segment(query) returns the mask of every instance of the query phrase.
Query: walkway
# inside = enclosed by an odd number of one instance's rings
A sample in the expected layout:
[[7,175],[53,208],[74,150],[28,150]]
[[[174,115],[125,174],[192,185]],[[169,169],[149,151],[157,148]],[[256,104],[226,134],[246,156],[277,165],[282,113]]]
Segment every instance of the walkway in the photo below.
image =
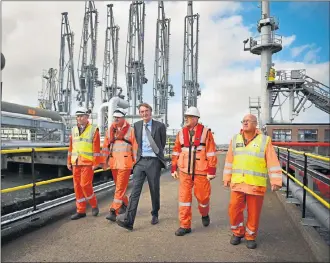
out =
[[161,207],[159,224],[154,226],[150,224],[151,217],[150,212],[151,204],[148,186],[146,183],[141,197],[133,232],[128,231],[105,219],[112,194],[99,201],[101,212],[97,218],[91,217],[90,212],[86,218],[76,221],[72,221],[66,217],[36,230],[2,246],[1,257],[2,262],[26,262],[63,261],[103,262],[154,261],[181,262],[204,261],[229,262],[237,261],[246,262],[316,262],[311,251],[298,230],[290,220],[275,193],[268,192],[265,198],[258,239],[258,248],[254,250],[247,249],[244,242],[237,246],[232,246],[229,242],[231,236],[227,212],[229,197],[229,191],[224,190],[221,183],[224,158],[224,154],[219,154],[218,176],[212,183],[211,225],[206,228],[202,226],[195,199],[193,209],[193,232],[183,237],[178,237],[173,234],[178,227],[178,208],[177,204],[178,182],[172,178],[168,171],[161,176]]

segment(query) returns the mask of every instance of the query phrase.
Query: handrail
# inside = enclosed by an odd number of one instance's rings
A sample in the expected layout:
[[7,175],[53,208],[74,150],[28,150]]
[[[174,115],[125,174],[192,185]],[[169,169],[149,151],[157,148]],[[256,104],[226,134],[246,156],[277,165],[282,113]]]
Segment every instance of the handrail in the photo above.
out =
[[15,149],[1,150],[1,154],[19,153],[31,153],[33,149],[34,149],[35,152],[45,152],[62,151],[67,150],[70,148],[68,147],[53,147],[55,148],[29,148]]
[[[307,192],[317,200],[328,209],[330,210],[330,204],[324,199],[308,187],[309,176],[308,171],[309,173],[308,164],[308,157],[313,158],[324,161],[330,163],[330,158],[325,157],[313,154],[282,147],[274,146],[274,148],[277,148],[277,155],[279,160],[286,160],[286,169],[282,169],[283,174],[287,175],[286,180],[286,198],[289,198],[289,189],[290,179],[303,189],[302,204],[302,218],[305,218],[306,214],[306,196]],[[296,158],[294,154],[303,156],[303,164],[298,166],[300,166],[299,170],[303,170],[303,181],[302,183],[289,173],[290,166],[291,162],[291,158]],[[286,151],[286,156],[281,157],[281,151],[279,150]],[[329,184],[325,183],[324,184],[329,186]],[[296,165],[295,163],[295,168],[297,168]],[[293,154],[291,157],[291,152]]]
[[[58,182],[67,180],[73,178],[73,175],[68,175],[70,176],[59,177],[61,178],[56,178],[48,180],[42,181],[35,183],[35,186],[39,186],[48,184]],[[33,187],[33,183],[31,183],[29,184],[23,185],[9,188],[3,189],[2,188],[1,193],[7,193],[21,190],[31,188]],[[94,170],[94,173],[100,173],[98,172],[109,170],[109,168],[105,170],[102,169]]]
[[305,186],[299,181],[289,173],[287,172],[283,169],[282,168],[282,172],[288,176],[296,183],[303,188],[319,201],[326,207],[329,209],[330,209],[330,203],[325,200],[309,188],[306,186]]
[[320,160],[328,162],[330,162],[330,157],[327,157],[314,154],[310,153],[308,153],[304,152],[291,149],[277,146],[274,146],[274,148],[278,148],[279,149],[284,150],[295,153],[300,155],[304,155],[305,154],[307,156]]

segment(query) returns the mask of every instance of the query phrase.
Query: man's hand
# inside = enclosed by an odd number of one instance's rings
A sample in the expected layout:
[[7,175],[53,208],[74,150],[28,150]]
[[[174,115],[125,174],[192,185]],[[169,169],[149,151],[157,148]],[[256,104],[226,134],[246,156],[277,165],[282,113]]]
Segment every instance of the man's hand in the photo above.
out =
[[107,165],[105,164],[103,164],[102,167],[104,171],[107,170]]
[[275,192],[273,191],[278,191],[281,187],[277,185],[272,185],[271,188],[272,191]]
[[174,179],[178,179],[179,177],[177,171],[175,171],[171,174]]
[[215,178],[215,175],[213,175],[207,174],[207,179],[210,181]]
[[68,164],[67,167],[71,172],[72,170],[72,165],[70,164]]
[[230,186],[230,181],[224,181],[224,187],[229,188]]

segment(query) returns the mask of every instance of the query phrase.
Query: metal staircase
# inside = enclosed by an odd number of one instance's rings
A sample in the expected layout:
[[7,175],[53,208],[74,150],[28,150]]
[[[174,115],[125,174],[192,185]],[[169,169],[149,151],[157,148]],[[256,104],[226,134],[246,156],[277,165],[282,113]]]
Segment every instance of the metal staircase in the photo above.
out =
[[329,114],[330,114],[330,89],[329,87],[325,85],[306,75],[304,77],[305,82],[302,86],[303,88],[301,91],[308,99],[311,102],[319,109]]
[[[299,112],[303,109],[306,102],[309,101],[313,104],[319,109],[329,114],[330,114],[330,88],[324,84],[306,75],[306,69],[300,70],[278,70],[276,73],[276,80],[268,82],[268,89],[271,89],[271,107],[274,108],[277,106],[282,116],[282,106],[288,98],[292,106],[289,106],[291,114],[290,117],[291,122],[295,116],[298,116]],[[282,98],[281,100],[279,94],[282,94]]]

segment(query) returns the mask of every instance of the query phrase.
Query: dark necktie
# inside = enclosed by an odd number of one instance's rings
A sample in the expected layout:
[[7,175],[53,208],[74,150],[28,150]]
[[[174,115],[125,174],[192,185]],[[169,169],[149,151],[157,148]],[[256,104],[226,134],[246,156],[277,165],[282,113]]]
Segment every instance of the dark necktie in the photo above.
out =
[[151,133],[147,126],[149,124],[144,124],[146,134],[149,141],[151,147],[155,154],[158,154],[159,153],[159,149],[151,135]]

